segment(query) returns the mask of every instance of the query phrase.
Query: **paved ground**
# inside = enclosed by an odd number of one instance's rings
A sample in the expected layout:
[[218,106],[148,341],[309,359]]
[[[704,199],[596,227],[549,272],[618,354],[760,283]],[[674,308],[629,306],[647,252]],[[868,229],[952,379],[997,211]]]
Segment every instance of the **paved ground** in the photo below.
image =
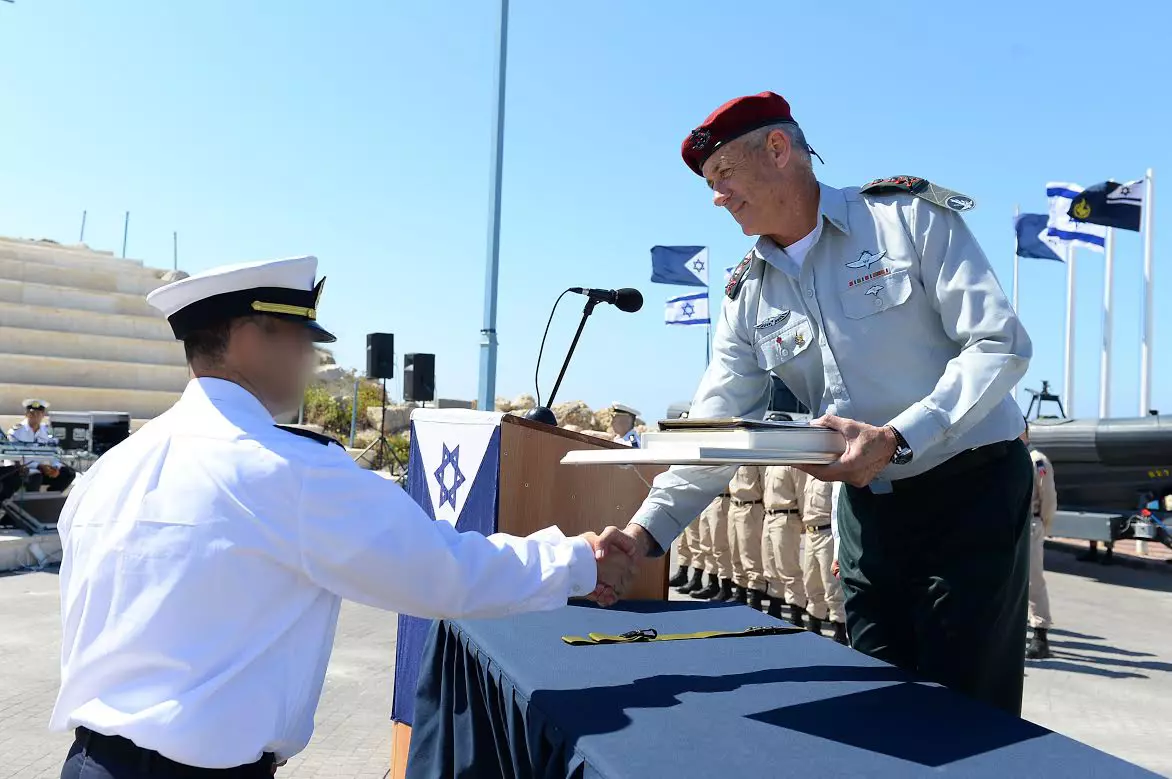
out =
[[[1163,571],[1076,563],[1068,553],[1050,550],[1047,555],[1053,609],[1059,628],[1052,633],[1056,658],[1029,664],[1024,715],[1029,719],[1172,778],[1172,753],[1166,725],[1172,718],[1172,576]],[[381,779],[389,767],[391,679],[395,634],[391,616],[349,603],[343,608],[340,629],[311,746],[279,772],[279,777]],[[45,572],[0,577],[0,779],[56,778],[70,738],[44,730],[56,692],[59,631],[56,576]]]

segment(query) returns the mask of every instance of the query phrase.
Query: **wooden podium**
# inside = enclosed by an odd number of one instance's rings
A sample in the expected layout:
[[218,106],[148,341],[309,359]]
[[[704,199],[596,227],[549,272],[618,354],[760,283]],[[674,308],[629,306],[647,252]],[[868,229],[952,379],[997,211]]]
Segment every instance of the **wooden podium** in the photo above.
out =
[[[648,484],[664,467],[562,466],[559,461],[570,450],[622,448],[622,444],[494,412],[420,409],[412,413],[408,492],[437,521],[451,521],[458,529],[485,533],[500,532],[524,536],[555,523],[568,536],[627,524],[648,493]],[[391,777],[401,779],[405,775],[420,656],[430,621],[401,615],[397,640]],[[667,599],[667,556],[647,561],[626,597],[634,599]]]

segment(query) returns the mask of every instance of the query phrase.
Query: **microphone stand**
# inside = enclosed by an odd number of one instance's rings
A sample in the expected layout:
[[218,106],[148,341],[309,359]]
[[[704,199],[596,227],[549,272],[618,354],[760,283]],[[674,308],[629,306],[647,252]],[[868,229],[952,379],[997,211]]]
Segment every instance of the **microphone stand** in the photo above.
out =
[[593,312],[595,307],[600,301],[590,296],[585,304],[581,319],[560,370],[552,391],[547,400],[548,405],[535,407],[525,414],[525,418],[542,423],[557,426],[556,415],[552,412],[551,407],[558,391],[585,326],[587,320]]

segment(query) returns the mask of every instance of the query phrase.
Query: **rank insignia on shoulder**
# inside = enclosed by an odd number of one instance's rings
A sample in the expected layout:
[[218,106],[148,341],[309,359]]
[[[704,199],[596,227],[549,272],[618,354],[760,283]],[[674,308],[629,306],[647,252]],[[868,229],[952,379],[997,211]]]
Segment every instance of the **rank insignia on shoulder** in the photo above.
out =
[[275,427],[298,436],[309,439],[325,446],[332,444],[341,445],[337,440],[329,436],[309,430],[291,425],[283,425],[277,424]]
[[897,176],[893,177],[876,179],[861,187],[860,192],[874,194],[884,194],[896,192],[906,192],[953,211],[962,212],[974,209],[976,203],[972,198],[919,177],[909,176]]
[[725,289],[726,294],[729,299],[735,299],[744,283],[755,258],[755,252],[751,250],[737,266],[733,269]]

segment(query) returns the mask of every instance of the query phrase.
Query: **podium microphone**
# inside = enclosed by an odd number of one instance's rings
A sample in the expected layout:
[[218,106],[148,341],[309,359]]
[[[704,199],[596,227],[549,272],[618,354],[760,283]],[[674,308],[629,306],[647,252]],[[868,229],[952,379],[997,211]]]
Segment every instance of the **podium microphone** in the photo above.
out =
[[[557,419],[551,408],[587,320],[598,303],[610,303],[623,312],[634,313],[642,308],[643,298],[640,292],[633,288],[624,288],[611,290],[575,287],[567,289],[562,296],[568,292],[585,295],[588,299],[584,307],[581,319],[546,405],[540,405],[540,391],[537,389],[539,405],[525,414],[525,418],[538,422],[557,426]],[[537,369],[539,369],[545,339],[557,305],[555,301],[554,309],[551,313],[539,351]]]
[[643,297],[637,289],[631,288],[623,288],[616,290],[608,290],[576,287],[569,290],[571,292],[588,296],[591,300],[608,303],[616,306],[619,310],[630,313],[638,312],[643,306]]

